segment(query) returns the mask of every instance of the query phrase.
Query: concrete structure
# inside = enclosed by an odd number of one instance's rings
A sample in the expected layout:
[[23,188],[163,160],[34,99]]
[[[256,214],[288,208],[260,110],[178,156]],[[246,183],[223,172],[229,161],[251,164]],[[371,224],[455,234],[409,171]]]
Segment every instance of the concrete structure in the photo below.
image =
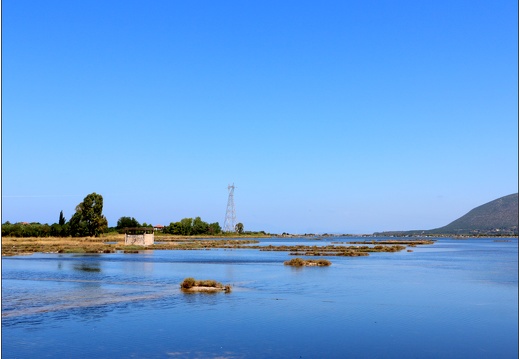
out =
[[146,246],[154,244],[154,233],[153,228],[149,227],[145,227],[141,228],[127,228],[125,231],[125,245],[139,245]]

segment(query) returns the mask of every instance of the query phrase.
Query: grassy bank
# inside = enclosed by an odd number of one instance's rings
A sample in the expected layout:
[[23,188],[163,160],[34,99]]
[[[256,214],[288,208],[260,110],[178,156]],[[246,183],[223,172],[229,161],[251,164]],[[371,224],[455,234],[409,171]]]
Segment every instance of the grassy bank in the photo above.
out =
[[170,237],[167,241],[162,238],[156,238],[156,241],[161,242],[150,246],[125,245],[124,240],[124,234],[113,234],[113,235],[97,237],[80,237],[76,238],[68,237],[27,237],[23,238],[11,237],[2,237],[2,256],[7,256],[29,254],[40,252],[45,253],[112,253],[118,251],[123,251],[127,253],[135,253],[139,250],[145,250],[149,249],[158,250],[190,250],[220,248],[241,248],[245,245],[259,242],[251,239],[232,239],[229,237],[222,239],[201,239],[190,237],[180,237],[174,238]]
[[[82,237],[78,238],[66,237],[28,237],[24,238],[2,237],[2,256],[29,254],[38,252],[47,253],[112,253],[118,251],[122,251],[126,253],[136,253],[140,250],[183,250],[226,249],[256,249],[262,251],[280,251],[287,252],[291,255],[304,256],[366,256],[373,252],[397,252],[416,245],[433,244],[433,241],[412,241],[358,242],[320,246],[297,245],[293,246],[284,245],[278,246],[258,246],[259,241],[251,238],[247,239],[241,237],[199,237],[177,236],[157,236],[155,245],[148,246],[124,245],[124,234],[112,234],[99,237]],[[354,245],[358,243],[371,245]]]

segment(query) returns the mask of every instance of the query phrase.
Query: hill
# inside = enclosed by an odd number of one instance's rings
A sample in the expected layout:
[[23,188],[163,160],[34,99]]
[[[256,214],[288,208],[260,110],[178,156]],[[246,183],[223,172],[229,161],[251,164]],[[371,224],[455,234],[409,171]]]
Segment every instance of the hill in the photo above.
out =
[[505,196],[497,199],[477,207],[473,209],[463,216],[443,227],[427,231],[434,233],[461,234],[494,233],[508,233],[516,232],[518,235],[519,197],[518,193]]
[[375,234],[377,235],[415,235],[420,234],[439,235],[443,234],[448,235],[518,235],[519,219],[519,194],[515,193],[507,196],[502,197],[477,207],[473,209],[463,216],[457,219],[445,226],[436,229],[419,231],[420,230],[397,232],[385,232]]

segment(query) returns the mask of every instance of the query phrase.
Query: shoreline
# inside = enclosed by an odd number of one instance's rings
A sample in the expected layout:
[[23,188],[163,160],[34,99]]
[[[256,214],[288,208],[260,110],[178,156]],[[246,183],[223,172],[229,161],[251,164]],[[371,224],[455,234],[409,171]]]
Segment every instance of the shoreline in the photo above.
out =
[[[291,255],[330,256],[364,256],[374,252],[397,252],[420,245],[432,245],[434,241],[427,239],[405,239],[367,240],[361,241],[357,240],[334,242],[324,246],[314,246],[315,241],[308,238],[310,244],[300,245],[295,245],[261,246],[258,239],[266,237],[251,237],[245,238],[241,236],[212,237],[160,236],[156,237],[156,243],[148,246],[132,245],[124,245],[124,234],[98,237],[2,237],[2,256],[27,255],[38,253],[112,253],[121,252],[130,254],[145,250],[199,250],[222,249],[253,249],[263,251],[282,251],[287,252]],[[511,240],[519,237],[485,237],[497,241]],[[460,237],[451,237],[455,240],[460,240]],[[297,237],[303,239],[307,237]]]

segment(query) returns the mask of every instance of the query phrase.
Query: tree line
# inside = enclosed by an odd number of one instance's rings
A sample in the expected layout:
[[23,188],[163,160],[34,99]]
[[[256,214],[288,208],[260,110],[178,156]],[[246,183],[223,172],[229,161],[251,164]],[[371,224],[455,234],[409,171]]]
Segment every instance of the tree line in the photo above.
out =
[[[125,228],[152,227],[152,224],[140,223],[133,217],[126,216],[119,218],[116,227],[109,227],[106,218],[102,213],[103,207],[103,198],[100,194],[92,193],[85,197],[83,201],[76,206],[75,213],[68,222],[60,211],[58,222],[51,225],[36,222],[30,223],[16,223],[12,224],[8,221],[2,224],[1,232],[3,236],[26,237],[47,237],[51,236],[60,237],[66,237],[70,236],[75,237],[98,236],[103,233],[115,231],[120,233],[124,233]],[[218,222],[210,223],[204,221],[199,217],[194,218],[184,218],[177,222],[172,222],[163,228],[162,232],[174,235],[182,235],[186,236],[195,235],[218,235],[223,233],[222,229]],[[238,223],[235,227],[235,232],[239,234],[244,233],[244,227],[242,223]]]
[[30,223],[17,223],[13,224],[6,222],[2,224],[2,236],[27,237],[46,237],[50,236],[65,237],[71,236],[76,237],[97,236],[108,231],[108,223],[106,217],[102,214],[103,204],[103,197],[95,192],[86,196],[83,201],[76,206],[74,215],[67,222],[61,210],[58,222],[51,225],[36,222]]
[[[218,222],[210,223],[204,221],[199,217],[194,218],[184,218],[176,222],[172,222],[167,226],[163,227],[161,231],[167,234],[187,236],[194,235],[218,235],[223,233],[223,230]],[[125,228],[132,228],[152,226],[145,223],[141,224],[133,217],[122,217],[118,220],[116,229],[120,232],[123,232]],[[235,232],[239,234],[244,233],[244,227],[242,223],[238,223],[235,227]]]

